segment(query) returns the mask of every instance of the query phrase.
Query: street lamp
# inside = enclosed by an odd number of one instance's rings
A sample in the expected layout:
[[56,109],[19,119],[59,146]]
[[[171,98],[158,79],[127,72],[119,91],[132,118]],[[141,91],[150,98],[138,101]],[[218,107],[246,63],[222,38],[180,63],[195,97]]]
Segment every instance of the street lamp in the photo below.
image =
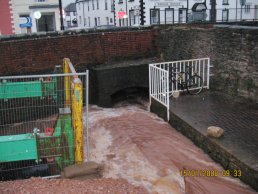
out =
[[62,0],[59,0],[59,6],[60,18],[61,26],[61,30],[64,30],[63,15],[62,8]]

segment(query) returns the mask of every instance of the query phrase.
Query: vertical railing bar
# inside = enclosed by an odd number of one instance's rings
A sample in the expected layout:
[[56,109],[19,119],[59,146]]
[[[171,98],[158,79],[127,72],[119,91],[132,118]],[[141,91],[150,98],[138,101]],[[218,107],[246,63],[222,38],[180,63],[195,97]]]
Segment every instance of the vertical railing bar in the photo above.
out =
[[[203,82],[205,82],[205,84],[207,84],[207,82],[205,81],[205,72],[204,71],[205,71],[205,59],[204,60],[202,60],[202,78],[203,78]],[[203,84],[204,84],[204,83]],[[204,86],[205,86],[205,85]]]
[[210,58],[208,58],[208,59],[207,63],[208,61],[207,68],[207,86],[209,90],[209,86],[210,72]]
[[89,163],[90,159],[90,144],[89,140],[90,142],[89,135],[90,137],[89,132],[89,118],[88,120],[89,116],[88,111],[89,101],[88,97],[89,91],[89,72],[90,71],[86,70],[86,76],[85,83],[86,81],[85,85],[86,89],[85,93],[86,107],[86,143],[87,147],[86,145],[87,149],[86,147],[87,156],[87,160]]

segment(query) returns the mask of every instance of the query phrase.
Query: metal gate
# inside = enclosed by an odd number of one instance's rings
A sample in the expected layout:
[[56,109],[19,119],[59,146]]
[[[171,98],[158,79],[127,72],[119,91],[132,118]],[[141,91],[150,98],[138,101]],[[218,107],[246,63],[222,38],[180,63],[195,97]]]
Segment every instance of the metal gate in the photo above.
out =
[[[186,88],[180,88],[179,85],[183,82],[190,78],[191,74],[192,75],[200,76],[202,79],[202,83],[197,83],[195,88],[191,89],[197,89],[201,87],[209,89],[210,69],[210,58],[200,58],[199,59],[195,59],[176,61],[157,63],[153,64],[149,64],[149,83],[150,105],[152,98],[156,100],[162,104],[167,108],[167,119],[169,122],[169,97],[174,93],[186,90]],[[178,80],[179,73],[184,74],[182,80]],[[178,84],[175,84],[175,79]]]
[[[88,117],[88,71],[81,73],[76,73],[74,68],[69,59],[65,58],[63,62],[63,67],[59,66],[53,74],[45,75],[36,75],[16,76],[0,77],[0,181],[24,178],[28,178],[31,176],[59,176],[63,168],[72,164],[84,162],[84,130],[86,128],[87,148],[87,160],[89,160]],[[83,104],[86,109],[86,119],[83,118]],[[85,119],[87,127],[82,127]]]

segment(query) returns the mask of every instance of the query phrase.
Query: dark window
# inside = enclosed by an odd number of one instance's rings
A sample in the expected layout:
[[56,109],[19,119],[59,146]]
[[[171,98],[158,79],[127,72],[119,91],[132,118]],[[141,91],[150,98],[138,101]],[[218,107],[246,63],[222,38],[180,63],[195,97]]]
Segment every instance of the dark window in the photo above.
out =
[[250,13],[251,7],[250,9],[251,5],[250,4],[246,4],[244,9],[245,11],[245,13]]
[[109,9],[108,8],[107,0],[105,0],[105,10]]
[[160,9],[150,9],[150,24],[160,24]]
[[229,11],[228,9],[224,9],[223,11],[222,9],[222,21],[228,21]]
[[118,4],[122,4],[123,2],[123,0],[119,0],[118,3]]
[[130,26],[131,26],[135,24],[135,21],[134,10],[129,10]]
[[222,4],[223,2],[223,5],[229,5],[228,0],[223,0]]
[[96,26],[98,25],[96,16],[94,19],[95,23],[95,27]]

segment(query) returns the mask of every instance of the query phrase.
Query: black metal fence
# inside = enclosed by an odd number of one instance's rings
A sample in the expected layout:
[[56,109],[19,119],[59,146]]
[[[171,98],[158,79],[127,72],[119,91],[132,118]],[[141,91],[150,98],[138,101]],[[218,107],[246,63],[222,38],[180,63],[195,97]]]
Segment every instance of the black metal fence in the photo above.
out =
[[168,24],[181,23],[204,22],[230,22],[253,21],[258,21],[258,8],[243,7],[241,8],[234,8],[224,9],[208,10],[210,9],[195,11],[190,10],[192,9],[181,8],[177,9],[171,8],[166,8],[162,10],[158,8],[150,9],[150,24]]

